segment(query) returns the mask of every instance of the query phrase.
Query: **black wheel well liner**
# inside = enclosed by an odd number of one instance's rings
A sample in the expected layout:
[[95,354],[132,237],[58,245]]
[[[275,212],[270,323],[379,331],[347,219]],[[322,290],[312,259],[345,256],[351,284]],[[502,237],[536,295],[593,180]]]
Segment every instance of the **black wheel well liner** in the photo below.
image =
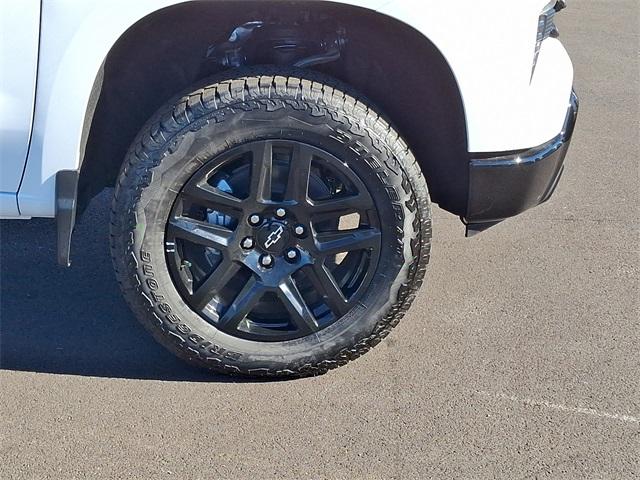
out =
[[205,58],[208,47],[228,35],[237,26],[269,16],[316,14],[333,19],[346,31],[347,41],[339,60],[311,68],[334,77],[362,93],[378,106],[399,131],[414,153],[426,178],[432,199],[443,208],[462,217],[467,208],[469,165],[466,124],[462,98],[455,78],[444,56],[431,41],[411,27],[386,15],[358,7],[332,2],[224,1],[219,2],[195,1],[178,4],[159,10],[138,21],[121,36],[110,50],[96,79],[87,111],[81,145],[81,165],[78,190],[78,207],[80,212],[99,191],[114,184],[127,149],[142,126],[166,101],[198,80],[225,69]]

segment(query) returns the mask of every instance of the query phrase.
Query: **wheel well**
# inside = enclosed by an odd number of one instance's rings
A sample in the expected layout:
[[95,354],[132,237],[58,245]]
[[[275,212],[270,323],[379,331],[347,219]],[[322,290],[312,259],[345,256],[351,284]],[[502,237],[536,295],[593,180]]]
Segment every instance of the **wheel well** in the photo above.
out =
[[[91,198],[105,187],[114,184],[126,151],[141,127],[166,101],[200,79],[235,66],[257,64],[296,64],[333,76],[367,96],[393,123],[412,149],[425,175],[433,201],[456,215],[465,215],[468,189],[468,159],[466,125],[461,95],[451,69],[438,49],[423,35],[407,25],[382,14],[349,5],[326,2],[231,1],[221,2],[196,1],[179,4],[158,11],[144,18],[128,29],[112,47],[96,79],[85,123],[78,200],[80,212]],[[246,43],[237,40],[245,33],[241,30],[235,31],[236,43],[230,41],[230,33],[249,22],[263,22],[258,35],[249,32]]]

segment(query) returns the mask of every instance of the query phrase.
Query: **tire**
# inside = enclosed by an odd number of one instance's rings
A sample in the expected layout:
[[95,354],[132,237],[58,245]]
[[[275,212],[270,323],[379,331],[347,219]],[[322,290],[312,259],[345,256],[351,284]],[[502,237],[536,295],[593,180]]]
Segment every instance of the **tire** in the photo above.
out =
[[[380,342],[406,313],[423,279],[429,258],[431,235],[431,209],[426,183],[412,153],[393,127],[362,98],[330,78],[295,69],[271,75],[268,69],[231,72],[235,76],[210,79],[167,104],[145,125],[129,149],[118,178],[111,211],[111,251],[118,281],[133,312],[159,343],[187,362],[217,372],[253,376],[315,376],[355,359]],[[351,230],[343,231],[341,219],[359,213]]]

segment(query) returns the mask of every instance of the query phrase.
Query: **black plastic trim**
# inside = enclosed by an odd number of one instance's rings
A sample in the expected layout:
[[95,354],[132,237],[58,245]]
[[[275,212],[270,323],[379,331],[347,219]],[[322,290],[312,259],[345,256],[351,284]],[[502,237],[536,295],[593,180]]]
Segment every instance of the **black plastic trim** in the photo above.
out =
[[504,154],[487,158],[483,155],[472,155],[470,166],[469,194],[467,212],[463,220],[467,225],[467,236],[479,232],[505,219],[519,214],[548,200],[556,187],[563,168],[564,161],[573,133],[578,111],[578,97],[573,91],[562,131],[556,137],[540,146],[517,153]]
[[62,170],[57,173],[56,178],[56,210],[57,232],[57,261],[59,265],[67,267],[71,265],[70,258],[71,239],[73,230],[75,225],[76,215],[79,172],[75,170]]

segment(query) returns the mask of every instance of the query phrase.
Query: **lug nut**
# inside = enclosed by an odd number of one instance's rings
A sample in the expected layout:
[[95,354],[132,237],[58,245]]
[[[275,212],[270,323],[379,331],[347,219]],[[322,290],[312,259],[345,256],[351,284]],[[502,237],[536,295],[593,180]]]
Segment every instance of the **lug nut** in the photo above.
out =
[[291,261],[293,261],[297,259],[298,257],[298,252],[296,249],[290,248],[292,249],[287,250],[286,254],[286,258]]
[[248,220],[250,225],[255,226],[259,225],[261,223],[261,219],[260,215],[256,214],[252,214],[249,218]]
[[246,249],[250,249],[254,247],[254,241],[251,237],[247,237],[243,239],[241,243],[242,248]]
[[305,229],[303,225],[296,225],[294,228],[294,232],[296,236],[300,237],[304,235],[305,233]]
[[280,218],[281,219],[285,217],[286,216],[286,212],[284,208],[278,208],[275,212],[276,217]]
[[269,255],[262,255],[260,258],[260,265],[266,268],[272,267],[273,263],[273,258]]

